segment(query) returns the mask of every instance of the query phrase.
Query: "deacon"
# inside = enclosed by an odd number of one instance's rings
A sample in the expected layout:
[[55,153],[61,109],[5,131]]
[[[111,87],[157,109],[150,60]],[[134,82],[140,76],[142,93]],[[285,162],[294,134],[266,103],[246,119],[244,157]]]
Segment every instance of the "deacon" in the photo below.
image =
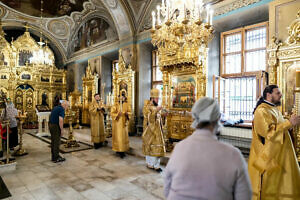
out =
[[158,106],[159,96],[159,90],[157,89],[152,89],[150,93],[150,103],[144,106],[143,113],[146,118],[147,122],[147,125],[145,130],[144,130],[142,138],[143,142],[143,152],[146,157],[146,159],[147,167],[154,170],[158,172],[162,171],[160,167],[160,157],[164,156],[166,151],[162,129],[162,123],[160,111],[161,111],[161,107]]
[[277,199],[292,200],[300,199],[300,171],[289,131],[293,127],[300,124],[300,116],[293,116],[288,120],[284,119],[281,113],[278,109],[282,95],[277,85],[269,85],[264,90],[263,95],[257,103],[257,105],[254,111],[253,129],[253,135],[248,166],[253,192],[252,200],[273,200]]
[[115,103],[111,110],[112,124],[112,150],[116,152],[116,154],[120,156],[120,158],[124,158],[125,156],[125,152],[129,150],[128,128],[128,124],[130,117],[131,110],[130,106],[127,102],[127,99],[124,91],[122,94],[119,98],[119,101],[115,101]]
[[91,139],[94,144],[94,148],[97,149],[105,145],[106,143],[105,138],[104,119],[104,113],[105,111],[103,103],[102,104],[100,96],[97,92],[94,96],[94,100],[92,102],[89,107],[90,118],[91,134]]

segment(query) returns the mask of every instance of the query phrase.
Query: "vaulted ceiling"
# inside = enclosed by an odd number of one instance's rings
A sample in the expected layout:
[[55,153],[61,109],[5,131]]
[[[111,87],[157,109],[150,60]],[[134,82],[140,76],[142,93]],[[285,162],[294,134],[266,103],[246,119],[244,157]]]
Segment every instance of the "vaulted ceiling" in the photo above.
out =
[[[94,18],[100,18],[110,25],[109,31],[105,32],[106,36],[106,40],[98,45],[93,43],[93,48],[97,48],[102,45],[116,41],[122,42],[123,41],[133,40],[132,38],[144,31],[150,29],[151,21],[151,12],[157,5],[161,3],[161,0],[44,0],[44,16],[42,23],[43,34],[56,46],[65,63],[72,54],[73,45],[77,38],[76,36],[81,27],[88,21]],[[39,17],[40,0],[0,0],[0,16],[4,27],[19,27],[28,24],[33,32],[39,32],[41,22]],[[216,16],[237,8],[260,1],[261,0],[204,0],[204,3],[214,4]]]

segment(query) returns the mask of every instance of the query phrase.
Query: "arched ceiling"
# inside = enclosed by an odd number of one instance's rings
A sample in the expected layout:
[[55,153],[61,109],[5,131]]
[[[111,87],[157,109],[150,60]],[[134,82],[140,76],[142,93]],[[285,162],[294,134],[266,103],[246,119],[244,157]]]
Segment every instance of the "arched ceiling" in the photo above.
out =
[[[92,18],[97,17],[104,19],[113,29],[108,35],[109,37],[100,45],[106,45],[112,43],[114,40],[120,43],[127,43],[134,40],[133,38],[143,31],[150,29],[151,21],[151,12],[155,9],[156,5],[160,4],[162,0],[44,0],[44,4],[54,2],[58,5],[68,5],[70,6],[53,7],[52,11],[45,9],[45,14],[49,13],[49,16],[43,19],[42,27],[44,34],[51,38],[55,45],[62,55],[64,64],[72,55],[72,46],[76,37],[74,37],[77,33],[82,25]],[[0,17],[4,23],[10,26],[10,27],[23,25],[27,23],[33,27],[39,28],[40,20],[38,13],[38,6],[25,9],[22,5],[31,4],[41,0],[0,0]],[[261,1],[262,0],[204,0],[204,3],[214,4],[215,11],[216,15],[220,15],[238,8]],[[21,2],[20,8],[18,5],[12,5],[15,2]],[[100,48],[100,46],[94,45],[93,48]],[[65,9],[64,12],[58,10],[60,9]],[[35,9],[36,12],[29,12]],[[115,34],[115,36],[111,37],[110,36]]]
[[[66,15],[70,15],[72,12],[77,11],[81,12],[84,8],[83,7],[83,3],[89,0],[45,0],[47,1],[43,1],[43,16],[46,17],[58,17]],[[11,8],[12,8],[18,11],[32,16],[39,17],[40,15],[41,0],[0,0],[3,3]]]

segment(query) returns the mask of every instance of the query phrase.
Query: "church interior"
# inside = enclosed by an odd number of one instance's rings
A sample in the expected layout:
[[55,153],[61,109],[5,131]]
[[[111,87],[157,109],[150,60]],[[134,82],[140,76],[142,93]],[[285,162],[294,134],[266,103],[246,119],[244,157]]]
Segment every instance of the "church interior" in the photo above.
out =
[[[249,157],[252,135],[253,110],[265,87],[271,84],[277,84],[282,93],[281,105],[279,109],[286,118],[300,114],[300,0],[46,0],[0,0],[0,110],[4,112],[7,101],[11,102],[18,111],[17,121],[18,127],[17,143],[12,149],[3,129],[11,128],[12,123],[1,119],[0,166],[0,199],[19,199],[38,200],[55,199],[144,200],[164,199],[164,169],[176,145],[190,136],[195,131],[191,126],[193,120],[191,112],[194,102],[203,97],[212,97],[220,106],[222,129],[217,136],[218,140],[232,145],[240,150],[247,163]],[[144,111],[152,97],[157,97],[161,123],[159,128],[162,134],[162,142],[165,153],[160,157],[161,171],[146,168],[143,135],[148,130],[147,120],[152,120]],[[51,113],[57,105],[56,99],[69,104],[64,112],[63,127],[59,151],[66,161],[51,162],[52,142]],[[300,127],[296,126],[291,134],[295,153],[300,164]],[[116,132],[129,135],[124,140],[128,140],[123,150],[115,150],[114,144],[120,142],[113,137]],[[91,107],[96,100],[102,107],[96,109],[100,117],[95,119]],[[120,126],[115,121],[121,117],[125,125]],[[127,114],[120,116],[115,113],[116,109]],[[100,141],[98,134],[102,134],[104,138]]]

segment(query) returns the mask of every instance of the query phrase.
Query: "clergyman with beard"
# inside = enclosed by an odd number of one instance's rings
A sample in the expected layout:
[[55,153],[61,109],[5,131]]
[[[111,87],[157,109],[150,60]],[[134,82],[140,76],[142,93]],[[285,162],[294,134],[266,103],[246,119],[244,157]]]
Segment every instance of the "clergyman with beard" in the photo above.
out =
[[257,103],[257,105],[254,111],[253,128],[253,135],[248,166],[253,192],[252,200],[268,199],[272,200],[279,199],[300,199],[300,171],[295,153],[289,132],[290,129],[295,126],[300,124],[300,116],[293,116],[288,120],[283,118],[282,114],[277,107],[280,105],[282,94],[277,85],[269,85],[264,90],[263,95]]

